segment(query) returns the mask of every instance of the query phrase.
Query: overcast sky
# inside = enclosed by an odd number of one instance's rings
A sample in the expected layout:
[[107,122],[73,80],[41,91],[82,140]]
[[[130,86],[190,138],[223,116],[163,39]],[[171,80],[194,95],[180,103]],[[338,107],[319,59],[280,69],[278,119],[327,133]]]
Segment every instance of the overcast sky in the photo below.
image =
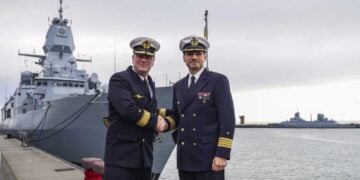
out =
[[[152,37],[160,42],[161,48],[156,57],[155,65],[151,73],[156,78],[158,86],[165,85],[166,73],[172,82],[187,73],[178,45],[181,38],[193,34],[202,36],[204,25],[204,11],[209,9],[209,40],[211,45],[209,51],[209,69],[227,75],[230,81],[237,115],[245,115],[248,122],[260,122],[267,121],[278,122],[288,119],[298,109],[307,120],[311,115],[315,118],[315,113],[320,112],[331,118],[341,121],[360,121],[360,1],[356,0],[185,0],[133,0],[129,1],[119,0],[63,0],[64,17],[70,19],[76,46],[74,55],[87,58],[92,56],[93,64],[79,64],[78,68],[85,68],[89,73],[97,72],[101,81],[106,84],[114,69],[114,56],[116,55],[116,70],[124,70],[131,62],[131,50],[129,46],[130,39],[140,36]],[[43,54],[42,48],[50,19],[58,16],[59,0],[0,0],[0,95],[0,101],[2,105],[6,95],[11,95],[18,84],[21,70],[40,70],[33,63],[35,59],[16,56],[18,52]]]

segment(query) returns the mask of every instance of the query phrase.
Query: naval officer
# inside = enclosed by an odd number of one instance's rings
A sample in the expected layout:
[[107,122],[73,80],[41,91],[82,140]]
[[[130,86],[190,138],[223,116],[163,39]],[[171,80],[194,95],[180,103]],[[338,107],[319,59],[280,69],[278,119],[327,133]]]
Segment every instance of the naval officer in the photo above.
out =
[[230,157],[230,153],[234,134],[235,120],[233,102],[227,77],[225,75],[207,70],[204,66],[206,59],[206,54],[209,47],[209,43],[206,39],[196,36],[188,36],[180,41],[180,49],[183,53],[183,59],[189,71],[188,75],[180,80],[174,85],[173,92],[173,115],[171,116],[175,122],[177,135],[175,140],[177,144],[177,164],[180,180],[223,180],[225,176],[224,170]]
[[109,104],[109,125],[106,138],[105,163],[105,169],[104,176],[105,180],[151,180],[151,169],[153,158],[153,144],[155,132],[162,132],[168,128],[168,124],[161,116],[157,115],[157,100],[156,100],[154,83],[152,79],[148,74],[154,63],[155,57],[155,52],[159,50],[160,46],[158,42],[150,38],[141,37],[135,39],[130,42],[130,46],[133,50],[132,61],[132,65],[125,70],[114,74],[111,78],[109,84],[109,92],[108,96]]

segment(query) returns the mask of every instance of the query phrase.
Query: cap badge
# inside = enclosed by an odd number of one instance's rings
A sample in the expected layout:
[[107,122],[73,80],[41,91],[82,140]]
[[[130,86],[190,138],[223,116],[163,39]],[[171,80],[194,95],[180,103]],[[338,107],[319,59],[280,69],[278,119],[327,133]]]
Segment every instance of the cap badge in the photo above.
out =
[[149,41],[144,41],[143,43],[143,47],[144,49],[148,49],[152,46],[151,45]]
[[194,36],[191,41],[191,45],[193,46],[197,46],[199,42]]

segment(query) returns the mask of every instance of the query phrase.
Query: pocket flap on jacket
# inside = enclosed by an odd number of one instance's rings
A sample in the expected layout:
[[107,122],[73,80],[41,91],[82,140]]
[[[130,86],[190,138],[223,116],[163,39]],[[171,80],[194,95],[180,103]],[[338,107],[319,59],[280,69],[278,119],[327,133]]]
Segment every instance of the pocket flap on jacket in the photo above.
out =
[[201,142],[204,143],[217,142],[218,140],[218,136],[216,135],[208,135],[210,136],[205,136],[201,138]]

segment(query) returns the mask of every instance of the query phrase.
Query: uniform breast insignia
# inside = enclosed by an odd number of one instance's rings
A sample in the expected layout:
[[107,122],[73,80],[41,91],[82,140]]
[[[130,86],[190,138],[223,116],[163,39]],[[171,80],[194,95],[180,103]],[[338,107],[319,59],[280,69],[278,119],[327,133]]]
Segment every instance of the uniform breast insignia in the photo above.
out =
[[138,94],[132,96],[136,99],[141,99],[145,97]]
[[211,99],[210,98],[211,92],[198,92],[198,98],[200,101],[201,99],[203,103],[207,103],[205,102]]

